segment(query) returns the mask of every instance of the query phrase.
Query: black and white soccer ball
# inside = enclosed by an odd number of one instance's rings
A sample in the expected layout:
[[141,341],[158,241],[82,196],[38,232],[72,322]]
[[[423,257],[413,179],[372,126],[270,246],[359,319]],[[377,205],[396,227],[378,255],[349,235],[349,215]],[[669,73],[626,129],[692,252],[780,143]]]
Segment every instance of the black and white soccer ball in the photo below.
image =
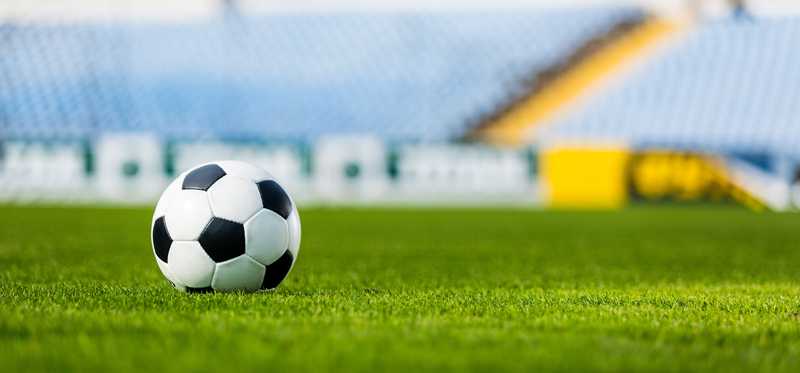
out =
[[156,205],[151,228],[152,248],[162,274],[178,289],[187,292],[194,292],[272,289],[279,285],[291,270],[298,255],[301,232],[298,211],[290,196],[265,170],[242,161],[219,161],[200,165],[179,175],[166,189]]

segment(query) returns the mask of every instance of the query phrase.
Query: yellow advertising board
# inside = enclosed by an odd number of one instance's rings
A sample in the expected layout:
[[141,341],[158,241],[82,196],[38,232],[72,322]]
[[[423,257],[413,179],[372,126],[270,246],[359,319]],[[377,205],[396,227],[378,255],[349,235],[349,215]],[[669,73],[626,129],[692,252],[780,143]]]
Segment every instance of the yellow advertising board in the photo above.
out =
[[708,202],[734,201],[756,210],[765,209],[765,204],[732,180],[721,158],[704,154],[666,150],[643,150],[631,151],[624,147],[559,146],[543,150],[539,158],[542,181],[549,207],[607,208],[620,207],[631,201],[663,202]]

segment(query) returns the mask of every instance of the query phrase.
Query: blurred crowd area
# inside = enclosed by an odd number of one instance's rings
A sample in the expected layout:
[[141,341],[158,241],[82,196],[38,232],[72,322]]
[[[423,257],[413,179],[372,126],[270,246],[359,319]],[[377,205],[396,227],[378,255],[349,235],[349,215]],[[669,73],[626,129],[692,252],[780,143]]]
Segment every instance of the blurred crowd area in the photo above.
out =
[[95,0],[31,2],[9,0],[0,4],[0,199],[11,201],[151,202],[172,177],[198,163],[218,159],[245,159],[268,169],[304,202],[492,204],[613,208],[641,202],[736,203],[755,209],[791,210],[800,203],[800,127],[796,118],[800,117],[800,18],[794,1],[709,0],[705,1],[570,0],[558,5],[542,1],[381,2],[333,1],[268,2],[224,0],[125,3]]

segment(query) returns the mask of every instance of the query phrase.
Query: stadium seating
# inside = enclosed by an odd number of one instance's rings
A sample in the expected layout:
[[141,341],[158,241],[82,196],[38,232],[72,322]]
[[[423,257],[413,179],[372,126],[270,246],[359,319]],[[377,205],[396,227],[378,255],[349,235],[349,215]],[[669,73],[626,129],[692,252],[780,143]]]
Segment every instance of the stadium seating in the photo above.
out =
[[635,147],[663,147],[689,150],[728,153],[770,154],[796,157],[800,155],[800,70],[798,64],[800,53],[797,43],[800,38],[800,18],[784,18],[764,20],[723,20],[700,25],[663,53],[657,55],[622,81],[595,95],[580,109],[549,125],[537,134],[540,141],[589,140],[624,141]]
[[156,22],[59,24],[7,23],[0,25],[0,127],[5,138],[82,138],[103,131],[152,131],[172,138],[250,138],[255,136],[272,140],[310,140],[327,133],[371,133],[393,141],[415,140],[430,141],[457,138],[471,119],[487,113],[510,94],[521,79],[558,61],[584,41],[623,19],[642,16],[638,9],[592,8],[576,10],[468,13],[296,15],[213,19],[196,23],[160,23]]

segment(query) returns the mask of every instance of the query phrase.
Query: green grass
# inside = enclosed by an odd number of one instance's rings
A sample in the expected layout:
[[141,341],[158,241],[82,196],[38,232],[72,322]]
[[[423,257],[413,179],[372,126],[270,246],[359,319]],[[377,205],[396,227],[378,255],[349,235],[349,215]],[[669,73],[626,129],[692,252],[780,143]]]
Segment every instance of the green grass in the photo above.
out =
[[278,291],[252,294],[183,294],[172,289],[158,272],[148,244],[150,211],[106,208],[28,208],[4,206],[0,213],[0,371],[160,371],[246,370],[262,372],[319,371],[620,371],[624,370],[800,372],[800,216],[785,214],[757,214],[733,208],[640,208],[617,212],[585,212],[508,210],[372,209],[303,209],[304,238],[297,266]]

